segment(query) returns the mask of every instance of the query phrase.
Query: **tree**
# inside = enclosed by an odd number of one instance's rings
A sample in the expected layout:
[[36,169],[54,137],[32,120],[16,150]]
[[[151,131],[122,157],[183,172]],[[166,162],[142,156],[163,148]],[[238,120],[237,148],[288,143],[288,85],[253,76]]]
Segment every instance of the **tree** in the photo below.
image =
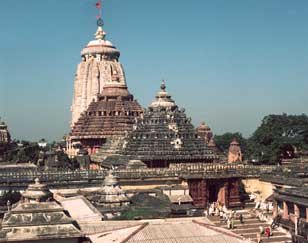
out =
[[265,163],[278,163],[284,158],[291,158],[295,156],[295,150],[304,150],[308,149],[308,118],[305,114],[299,115],[291,115],[283,114],[281,115],[268,115],[263,119],[261,124],[253,134],[248,142],[249,146],[248,150],[251,157]]

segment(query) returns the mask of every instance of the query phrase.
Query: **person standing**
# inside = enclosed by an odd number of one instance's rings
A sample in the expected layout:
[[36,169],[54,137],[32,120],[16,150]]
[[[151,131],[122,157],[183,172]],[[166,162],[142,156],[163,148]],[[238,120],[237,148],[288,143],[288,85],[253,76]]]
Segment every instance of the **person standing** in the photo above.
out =
[[244,223],[243,218],[242,212],[241,214],[240,212],[239,217],[240,223],[243,224]]
[[265,234],[269,240],[270,237],[270,233],[271,234],[269,226],[268,228],[267,226],[265,230]]

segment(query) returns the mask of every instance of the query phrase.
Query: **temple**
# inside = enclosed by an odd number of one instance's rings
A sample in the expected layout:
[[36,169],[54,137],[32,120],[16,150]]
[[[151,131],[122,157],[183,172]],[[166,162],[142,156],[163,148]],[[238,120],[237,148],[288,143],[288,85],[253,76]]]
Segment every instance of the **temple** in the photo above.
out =
[[41,184],[37,178],[34,184],[30,184],[26,191],[22,195],[22,199],[16,206],[12,208],[8,205],[8,211],[4,216],[0,233],[0,242],[36,242],[41,243],[46,242],[55,242],[76,243],[80,242],[82,235],[79,229],[75,225],[74,221],[53,198],[53,195],[45,184]]
[[10,132],[9,134],[8,127],[4,121],[0,121],[0,144],[6,144],[10,143],[11,139]]
[[108,174],[105,178],[102,185],[100,189],[93,191],[92,189],[91,191],[81,190],[81,192],[102,214],[106,219],[112,218],[115,216],[120,216],[121,212],[131,203],[126,194],[122,189],[116,177],[112,173],[110,170]]
[[95,34],[95,40],[90,41],[86,47],[81,51],[82,60],[77,69],[76,78],[74,84],[74,95],[72,107],[72,120],[71,124],[72,128],[71,132],[67,140],[67,150],[69,155],[76,155],[76,149],[74,149],[74,145],[87,149],[90,154],[94,153],[101,145],[105,143],[107,138],[115,138],[125,136],[127,132],[131,130],[135,122],[135,119],[143,113],[143,109],[128,90],[123,67],[119,61],[120,53],[113,45],[110,41],[105,40],[105,33],[100,22],[98,22],[98,28]]
[[191,123],[191,119],[186,116],[185,110],[178,107],[166,90],[165,82],[163,80],[160,91],[157,94],[155,99],[145,112],[142,119],[138,120],[132,131],[122,143],[122,149],[117,153],[120,155],[107,157],[106,160],[113,161],[125,161],[138,160],[145,164],[151,168],[176,166],[176,164],[187,163],[211,163],[216,157],[211,149],[210,150],[199,136]]
[[232,142],[230,143],[228,155],[228,162],[231,163],[238,162],[242,162],[242,154],[240,145],[238,141],[234,138]]
[[204,122],[202,122],[197,129],[197,132],[200,137],[201,138],[202,138],[207,145],[208,145],[213,138],[213,133],[210,127]]
[[5,122],[0,120],[0,161],[2,161],[4,156],[5,151],[6,151],[11,141],[11,137],[9,132],[8,129],[7,124],[6,126]]

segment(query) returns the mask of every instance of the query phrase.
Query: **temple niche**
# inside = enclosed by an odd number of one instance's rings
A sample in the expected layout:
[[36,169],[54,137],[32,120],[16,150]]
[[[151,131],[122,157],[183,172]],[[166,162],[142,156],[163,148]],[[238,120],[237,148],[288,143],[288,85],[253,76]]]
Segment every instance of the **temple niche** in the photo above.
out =
[[145,164],[151,168],[176,166],[183,163],[212,163],[217,156],[207,146],[199,136],[191,123],[191,119],[186,116],[185,110],[178,107],[166,90],[166,84],[162,82],[160,91],[157,94],[153,102],[143,114],[143,119],[138,119],[133,129],[123,141],[121,150],[117,152],[117,155],[111,155],[100,162],[109,161],[115,163],[119,161],[126,164],[130,161],[134,160],[138,160]]
[[75,222],[53,198],[53,195],[45,184],[41,184],[37,178],[34,184],[30,184],[24,193],[22,193],[22,199],[16,205],[12,206],[8,204],[8,211],[4,216],[2,223],[2,227],[0,231],[0,242],[14,242],[18,243],[25,242],[36,242],[40,243],[55,242],[76,243],[80,242],[82,235],[79,229],[75,226]]
[[94,154],[108,139],[115,140],[124,136],[132,129],[136,119],[143,114],[143,109],[128,90],[123,67],[119,61],[120,53],[113,45],[110,41],[105,40],[105,33],[100,24],[95,35],[95,40],[91,41],[82,51],[82,62],[78,65],[76,77],[74,84],[74,94],[72,108],[72,120],[71,124],[72,128],[67,140],[67,146],[66,151],[71,156],[76,156],[79,149],[82,148],[87,149],[89,154]]
[[238,162],[242,162],[242,154],[240,145],[238,141],[234,138],[230,144],[228,154],[228,162],[231,163]]

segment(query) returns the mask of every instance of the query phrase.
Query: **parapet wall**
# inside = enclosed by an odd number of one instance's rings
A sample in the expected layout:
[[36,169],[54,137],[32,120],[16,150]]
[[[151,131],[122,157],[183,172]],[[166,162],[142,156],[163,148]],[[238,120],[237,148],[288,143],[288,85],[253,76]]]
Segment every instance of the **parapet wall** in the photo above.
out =
[[248,178],[246,179],[242,179],[242,183],[244,184],[245,191],[249,194],[253,194],[257,196],[256,200],[258,201],[262,201],[269,197],[273,192],[274,187],[271,183],[262,181],[258,180],[260,179],[252,178]]

